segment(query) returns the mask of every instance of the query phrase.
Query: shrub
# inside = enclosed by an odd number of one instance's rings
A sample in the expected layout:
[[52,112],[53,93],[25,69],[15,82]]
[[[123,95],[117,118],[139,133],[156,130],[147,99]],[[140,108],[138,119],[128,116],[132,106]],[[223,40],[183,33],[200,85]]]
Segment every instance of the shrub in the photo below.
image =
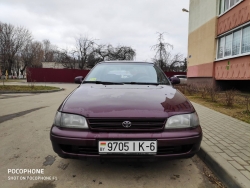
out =
[[190,84],[186,86],[186,90],[185,91],[190,95],[194,95],[197,91],[197,86],[193,84]]
[[234,90],[229,90],[225,91],[225,104],[228,106],[233,106],[235,102],[235,96],[237,95],[238,91],[233,89]]
[[218,100],[220,88],[218,87],[214,87],[212,86],[208,88],[208,93],[212,101],[212,102],[216,102]]
[[250,96],[245,96],[245,97],[246,111],[249,112],[250,112],[249,108],[250,102]]
[[199,87],[199,91],[201,95],[201,99],[202,97],[203,99],[207,97],[209,88],[208,85],[200,85]]
[[177,86],[176,84],[175,88],[178,89],[181,93],[186,94],[186,86],[184,85],[179,85]]

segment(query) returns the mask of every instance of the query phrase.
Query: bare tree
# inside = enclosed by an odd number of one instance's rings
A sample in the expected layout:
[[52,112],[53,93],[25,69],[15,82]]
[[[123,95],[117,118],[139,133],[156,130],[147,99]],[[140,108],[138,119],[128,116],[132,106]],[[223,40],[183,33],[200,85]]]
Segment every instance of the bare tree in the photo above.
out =
[[[4,64],[6,61],[4,54],[5,54],[4,51],[3,44],[4,40],[2,39],[4,39],[2,35],[3,33],[3,23],[0,22],[0,69],[3,69],[0,71],[2,71],[3,71],[4,67]],[[2,75],[2,73],[3,72],[0,72],[0,75]]]
[[9,75],[10,74],[12,70],[12,68],[14,64],[21,52],[25,45],[31,41],[32,39],[31,34],[28,30],[23,27],[18,26],[18,27],[12,26],[14,25],[4,23],[0,23],[0,54],[2,66],[4,70],[8,70]]
[[65,68],[70,69],[74,69],[78,68],[78,62],[76,58],[74,57],[74,53],[69,51],[70,50],[64,49],[66,50],[62,50],[57,52],[57,56],[56,61],[62,64]]
[[114,49],[114,54],[112,54],[111,60],[133,60],[135,56],[136,55],[135,50],[130,47],[124,46],[119,46]]
[[55,61],[55,57],[57,53],[57,47],[56,45],[52,45],[50,41],[47,39],[46,39],[44,40],[43,41],[44,57],[44,62],[51,62]]
[[41,42],[37,41],[33,42],[32,43],[33,57],[33,61],[31,65],[31,67],[41,67],[42,65],[41,63],[43,59],[44,55],[43,47]]
[[36,42],[31,42],[26,44],[21,53],[22,60],[23,62],[23,66],[21,70],[20,70],[23,75],[23,71],[27,68],[25,67],[41,67],[41,63],[44,57],[44,53],[43,46],[41,42],[35,41]]
[[153,60],[157,65],[161,67],[162,70],[167,71],[181,71],[185,72],[187,68],[187,63],[186,59],[184,59],[182,54],[178,53],[174,55],[173,56],[170,50],[173,49],[173,45],[170,44],[165,42],[163,37],[164,33],[158,33],[158,43],[150,48],[156,51],[155,58],[154,56]]
[[96,49],[95,47],[95,51],[94,49],[96,57],[101,61],[106,61],[110,59],[109,57],[112,52],[113,52],[113,48],[112,45],[98,45]]
[[89,39],[88,37],[84,37],[80,36],[79,38],[76,38],[76,50],[73,52],[75,57],[75,54],[78,58],[79,64],[79,68],[82,69],[86,68],[88,59],[90,55],[94,52],[94,46],[95,44],[93,39]]
[[135,50],[130,47],[126,46],[120,46],[114,47],[111,45],[99,45],[95,50],[95,52],[98,58],[103,61],[114,60],[133,60],[136,54]]
[[178,53],[174,55],[172,59],[171,57],[169,64],[168,62],[167,71],[180,72],[186,72],[187,68],[187,62],[186,58],[183,58],[183,55],[179,53]]
[[177,61],[173,62],[174,63],[170,65],[169,71],[176,72],[186,72],[187,70],[187,64],[186,57],[185,59],[181,61]]
[[66,68],[72,68],[70,69],[78,68],[82,69],[87,68],[91,68],[97,63],[101,61],[116,60],[133,60],[135,56],[136,55],[135,50],[130,47],[124,46],[120,46],[114,47],[111,45],[100,45],[96,44],[94,39],[90,39],[87,37],[81,37],[77,38],[76,39],[76,45],[75,50],[71,51],[67,50],[62,50],[58,51],[57,60],[59,62]]
[[156,53],[154,58],[153,61],[160,66],[163,71],[166,68],[167,62],[171,54],[170,53],[168,50],[169,49],[173,49],[173,45],[172,45],[169,43],[164,42],[164,36],[163,38],[164,33],[158,33],[157,31],[158,35],[158,43],[152,46],[151,49],[152,49],[157,52]]

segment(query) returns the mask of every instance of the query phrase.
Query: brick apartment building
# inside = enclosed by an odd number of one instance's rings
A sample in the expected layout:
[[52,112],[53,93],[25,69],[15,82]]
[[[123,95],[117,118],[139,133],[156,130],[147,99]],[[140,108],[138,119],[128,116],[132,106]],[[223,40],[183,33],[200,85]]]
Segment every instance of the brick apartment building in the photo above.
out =
[[188,78],[188,83],[212,83],[219,86],[223,89],[235,88],[250,91],[250,0],[190,0],[189,15],[189,26],[188,49],[188,70],[187,74]]

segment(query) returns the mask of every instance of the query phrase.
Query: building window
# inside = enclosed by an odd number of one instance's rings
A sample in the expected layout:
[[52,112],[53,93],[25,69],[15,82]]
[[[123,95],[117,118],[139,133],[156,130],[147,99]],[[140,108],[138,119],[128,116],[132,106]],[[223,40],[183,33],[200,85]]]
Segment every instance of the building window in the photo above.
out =
[[228,0],[224,0],[224,12],[228,10],[230,6],[229,3],[231,2]]
[[222,14],[227,11],[231,8],[237,4],[241,1],[243,0],[220,0],[220,10],[219,14]]
[[224,51],[225,37],[221,37],[219,40],[218,47],[218,58],[223,58]]
[[241,35],[241,30],[239,30],[233,33],[233,35],[232,51],[232,55],[238,55],[240,53],[240,49]]
[[248,26],[243,27],[240,29],[233,31],[232,32],[218,38],[218,44],[217,55],[217,59],[228,58],[239,55],[249,54],[250,52],[250,25],[246,25]]
[[228,35],[225,37],[225,49],[224,56],[227,57],[225,56],[230,56],[231,55],[232,43],[232,34]]
[[242,53],[245,53],[250,52],[250,26],[243,28],[242,33]]

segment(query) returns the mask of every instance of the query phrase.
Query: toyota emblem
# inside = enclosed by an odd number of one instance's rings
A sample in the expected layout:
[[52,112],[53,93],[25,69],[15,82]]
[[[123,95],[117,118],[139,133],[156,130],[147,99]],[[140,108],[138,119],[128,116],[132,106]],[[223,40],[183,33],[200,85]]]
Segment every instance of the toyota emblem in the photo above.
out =
[[130,128],[132,124],[130,121],[124,121],[123,123],[122,121],[122,126],[126,128]]

